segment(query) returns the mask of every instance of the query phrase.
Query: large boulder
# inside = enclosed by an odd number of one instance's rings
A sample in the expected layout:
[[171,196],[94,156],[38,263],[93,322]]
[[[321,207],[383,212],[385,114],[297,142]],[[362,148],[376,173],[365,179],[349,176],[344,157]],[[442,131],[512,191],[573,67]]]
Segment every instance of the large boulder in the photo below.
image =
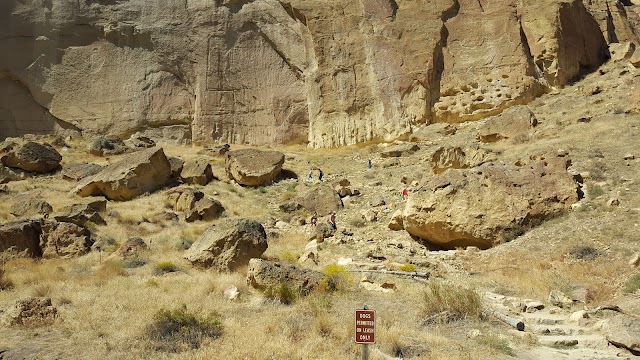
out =
[[46,222],[42,227],[42,233],[40,237],[40,247],[42,250],[42,257],[47,258],[68,258],[83,255],[90,252],[93,242],[89,230],[85,228],[72,223],[64,222]]
[[205,196],[202,192],[189,188],[180,188],[170,191],[167,200],[176,212],[183,212],[184,214],[185,221],[192,222],[201,220],[204,221],[210,221],[218,218],[221,216],[225,209],[219,201]]
[[50,144],[42,144],[30,141],[11,140],[7,140],[0,145],[0,161],[6,166],[19,169],[30,172],[41,173],[49,173],[59,168],[62,157]]
[[487,161],[491,158],[489,151],[478,147],[470,147],[464,148],[456,146],[456,147],[447,146],[438,148],[431,156],[431,165],[434,173],[439,174],[449,169],[463,169],[477,166]]
[[286,285],[305,295],[318,286],[324,277],[322,273],[315,271],[306,269],[302,269],[292,265],[283,263],[269,261],[257,258],[250,259],[247,274],[247,283],[254,288],[264,290],[282,285]]
[[30,257],[34,258],[42,256],[42,251],[40,247],[40,236],[42,229],[42,222],[33,220],[22,221],[2,224],[0,226],[0,252],[6,257]]
[[403,228],[411,235],[433,245],[447,249],[453,249],[457,247],[476,246],[480,248],[487,248],[545,220],[558,216],[567,210],[578,200],[577,185],[571,175],[566,171],[569,161],[566,157],[551,156],[547,157],[541,156],[527,162],[523,161],[518,162],[519,166],[487,164],[468,169],[451,169],[441,174],[428,178],[426,182],[409,197],[402,217]]
[[537,126],[537,119],[527,106],[516,106],[507,110],[500,115],[489,118],[482,127],[478,130],[478,139],[483,142],[488,143],[495,142],[504,139],[512,139],[521,136],[526,136],[533,127]]
[[61,222],[69,222],[81,226],[85,226],[88,222],[99,225],[106,225],[106,222],[100,213],[105,212],[107,201],[103,198],[98,197],[94,198],[87,198],[84,202],[73,204],[67,207],[60,213],[54,216],[54,220]]
[[285,160],[284,154],[274,151],[263,151],[252,149],[243,149],[245,150],[229,151],[226,155],[225,166],[227,175],[241,185],[250,186],[258,186],[267,184],[273,181],[280,173]]
[[210,164],[207,159],[203,158],[199,158],[185,162],[182,170],[180,176],[183,182],[183,183],[195,185],[205,185],[209,183],[213,178],[212,168]]
[[233,220],[228,220],[218,225],[213,225],[206,230],[201,236],[185,253],[184,257],[194,265],[200,267],[210,268],[220,271],[232,271],[248,264],[250,259],[260,257],[268,248],[266,232],[261,224],[253,220],[245,219],[235,219]]
[[328,185],[324,185],[309,189],[294,199],[286,201],[280,205],[280,210],[287,212],[293,212],[297,210],[304,209],[311,213],[317,212],[319,216],[324,216],[329,214],[334,211],[337,211],[343,208],[343,203],[338,193]]
[[41,199],[29,199],[17,202],[11,206],[9,210],[11,214],[17,217],[20,217],[36,215],[43,215],[51,213],[53,209],[51,205],[45,201]]
[[638,318],[633,317],[626,315],[618,315],[608,320],[606,327],[606,337],[609,342],[615,346],[622,347],[627,349],[636,355],[640,355],[640,322]]
[[171,166],[162,149],[156,147],[137,152],[127,156],[120,161],[104,168],[97,174],[82,181],[72,192],[84,197],[90,196],[103,195],[109,199],[126,201],[148,192],[152,192],[163,186],[169,181],[171,173]]

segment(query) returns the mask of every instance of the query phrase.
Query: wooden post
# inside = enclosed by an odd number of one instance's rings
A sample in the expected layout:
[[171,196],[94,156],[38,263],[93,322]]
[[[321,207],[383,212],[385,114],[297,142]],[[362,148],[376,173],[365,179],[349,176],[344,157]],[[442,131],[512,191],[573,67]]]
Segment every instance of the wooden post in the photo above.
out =
[[[368,344],[362,344],[362,360],[369,360],[369,351]],[[363,308],[364,310],[368,310],[368,309],[367,305],[364,305]]]

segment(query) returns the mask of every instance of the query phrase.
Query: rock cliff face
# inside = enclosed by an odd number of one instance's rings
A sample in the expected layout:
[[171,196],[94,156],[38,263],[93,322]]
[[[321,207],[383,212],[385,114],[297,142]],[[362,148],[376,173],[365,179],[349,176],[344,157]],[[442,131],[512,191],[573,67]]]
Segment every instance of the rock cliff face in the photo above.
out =
[[564,85],[582,72],[599,66],[607,57],[607,43],[621,41],[639,42],[621,2],[610,0],[330,0],[322,1],[300,0],[5,0],[0,3],[0,95],[0,138],[28,133],[45,133],[69,129],[126,136],[140,130],[175,138],[171,131],[183,131],[195,141],[259,144],[308,142],[315,147],[346,145],[378,138],[391,139],[409,135],[415,126],[435,122],[463,122],[493,115],[515,104],[524,104],[553,87]]

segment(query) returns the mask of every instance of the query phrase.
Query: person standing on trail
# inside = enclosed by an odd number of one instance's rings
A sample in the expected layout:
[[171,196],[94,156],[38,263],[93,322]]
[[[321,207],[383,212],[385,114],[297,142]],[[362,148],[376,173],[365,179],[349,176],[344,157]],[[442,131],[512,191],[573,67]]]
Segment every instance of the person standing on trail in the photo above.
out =
[[368,159],[368,170],[371,170],[372,168],[372,163],[371,159]]
[[322,181],[324,174],[324,172],[320,169],[319,168],[319,173],[318,180],[321,181]]
[[337,230],[336,221],[336,213],[337,212],[333,211],[329,218],[328,222],[332,227],[335,230]]
[[313,170],[311,169],[308,174],[307,180],[310,181],[312,180],[312,174]]
[[316,227],[317,223],[317,212],[314,212],[313,217],[312,215],[311,220],[310,222],[312,227]]
[[402,200],[406,200],[408,197],[408,192],[407,187],[403,187],[405,188],[402,191]]

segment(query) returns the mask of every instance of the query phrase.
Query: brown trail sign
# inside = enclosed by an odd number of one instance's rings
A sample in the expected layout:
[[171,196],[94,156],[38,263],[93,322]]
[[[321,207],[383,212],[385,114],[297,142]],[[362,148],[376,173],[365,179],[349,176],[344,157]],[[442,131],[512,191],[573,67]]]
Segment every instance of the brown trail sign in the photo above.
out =
[[355,342],[361,344],[375,344],[375,310],[355,310]]

